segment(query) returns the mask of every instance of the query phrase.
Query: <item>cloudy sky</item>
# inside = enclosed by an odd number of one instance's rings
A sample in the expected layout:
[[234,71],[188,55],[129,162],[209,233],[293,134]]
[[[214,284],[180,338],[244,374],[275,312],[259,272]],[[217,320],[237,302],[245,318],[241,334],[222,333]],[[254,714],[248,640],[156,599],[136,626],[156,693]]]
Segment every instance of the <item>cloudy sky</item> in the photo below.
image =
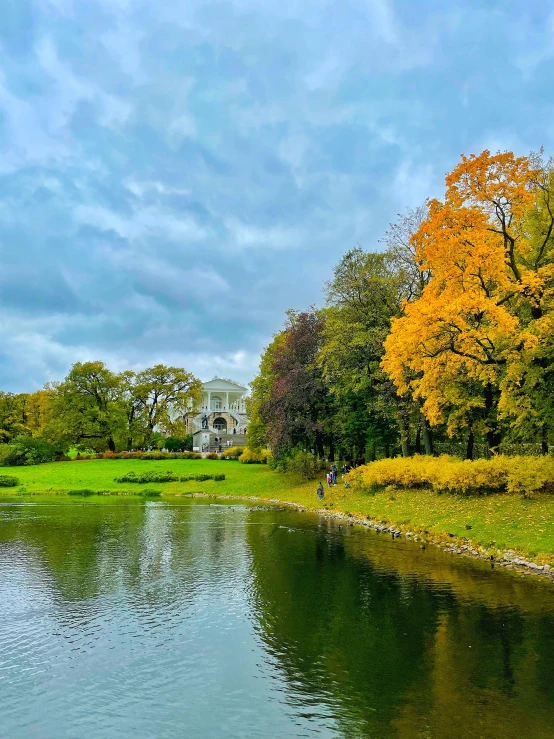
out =
[[534,0],[249,0],[3,0],[0,21],[0,389],[18,391],[35,389],[48,380],[61,379],[75,360],[101,359],[114,369],[141,368],[160,361],[185,366],[206,380],[216,374],[249,381],[257,368],[259,353],[282,323],[284,310],[321,302],[321,288],[342,253],[357,243],[370,250],[380,249],[379,238],[396,214],[442,192],[444,175],[463,153],[502,148],[524,153],[541,147],[554,154],[554,15],[551,4]]

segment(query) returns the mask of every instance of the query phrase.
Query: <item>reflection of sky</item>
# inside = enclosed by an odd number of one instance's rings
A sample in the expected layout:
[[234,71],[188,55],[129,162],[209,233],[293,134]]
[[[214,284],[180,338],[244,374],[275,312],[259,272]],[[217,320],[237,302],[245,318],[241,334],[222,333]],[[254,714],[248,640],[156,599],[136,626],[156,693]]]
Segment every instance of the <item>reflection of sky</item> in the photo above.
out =
[[453,726],[478,726],[483,736],[519,737],[520,726],[528,726],[528,736],[550,739],[554,716],[553,595],[548,584],[492,570],[489,564],[451,556],[399,540],[294,511],[247,510],[244,506],[117,499],[99,502],[89,499],[85,504],[2,505],[0,533],[0,727],[10,739],[29,736],[146,737],[283,737],[306,736],[331,737],[456,735]]
[[146,0],[10,0],[3,4],[0,40],[3,62],[0,77],[0,202],[1,388],[27,390],[64,375],[72,361],[100,357],[116,370],[161,362],[183,364],[206,379],[216,373],[248,381],[256,368],[258,352],[281,322],[283,310],[320,300],[321,289],[340,253],[358,242],[371,250],[396,213],[440,192],[443,173],[453,167],[460,153],[490,148],[553,148],[551,127],[553,20],[548,3],[522,2],[351,0],[339,2],[226,0],[152,3]]
[[83,736],[98,739],[108,736],[163,737],[184,736],[201,739],[232,736],[275,737],[307,736],[318,727],[317,736],[327,739],[336,734],[302,717],[302,706],[289,706],[287,685],[253,633],[256,620],[250,599],[250,552],[244,535],[247,525],[274,528],[277,524],[271,519],[252,521],[244,506],[136,504],[123,505],[96,504],[40,506],[44,514],[34,525],[34,507],[26,506],[0,541],[0,725],[10,739],[37,735],[42,737]]

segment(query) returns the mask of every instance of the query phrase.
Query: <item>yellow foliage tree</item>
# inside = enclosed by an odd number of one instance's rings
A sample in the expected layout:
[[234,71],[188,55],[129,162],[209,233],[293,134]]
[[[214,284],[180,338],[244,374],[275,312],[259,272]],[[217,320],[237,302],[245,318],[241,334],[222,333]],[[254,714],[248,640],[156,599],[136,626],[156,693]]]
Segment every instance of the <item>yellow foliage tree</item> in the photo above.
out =
[[420,297],[411,303],[405,303],[403,315],[394,321],[385,345],[383,365],[401,393],[409,389],[424,400],[424,411],[432,424],[446,422],[450,434],[466,429],[471,439],[476,431],[486,433],[490,449],[497,449],[500,440],[499,413],[518,423],[517,396],[529,370],[540,371],[544,348],[551,336],[554,245],[553,179],[551,162],[544,163],[539,156],[517,157],[511,152],[492,154],[486,150],[479,155],[466,156],[446,178],[445,201],[434,200],[429,203],[429,214],[412,238],[416,260],[431,276]]

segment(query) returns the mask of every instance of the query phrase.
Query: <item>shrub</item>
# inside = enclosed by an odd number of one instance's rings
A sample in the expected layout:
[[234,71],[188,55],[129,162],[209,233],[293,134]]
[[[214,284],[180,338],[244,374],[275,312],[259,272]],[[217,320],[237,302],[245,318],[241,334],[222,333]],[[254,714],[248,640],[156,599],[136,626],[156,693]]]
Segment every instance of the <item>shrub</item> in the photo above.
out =
[[175,437],[170,436],[166,438],[165,437],[164,446],[169,452],[182,452],[186,450],[186,440]]
[[0,487],[14,487],[19,485],[19,480],[17,477],[8,475],[0,475]]
[[18,436],[8,445],[2,445],[0,449],[0,464],[3,466],[13,466],[32,465],[51,462],[56,458],[57,450],[51,443],[45,440],[26,436]]
[[206,455],[205,459],[217,460],[219,459],[219,455],[215,452],[211,452],[207,454]]
[[94,495],[97,493],[95,491],[88,489],[76,489],[72,490],[68,490],[67,495],[74,496],[89,496]]
[[120,454],[108,450],[104,452],[103,457],[104,459],[108,459],[112,460],[121,458]]
[[225,480],[225,474],[217,474],[213,476],[213,480],[216,481],[221,481]]
[[248,448],[244,448],[243,452],[238,459],[240,463],[247,464],[266,464],[270,458],[270,454],[269,450],[263,449],[257,450],[253,450]]
[[114,479],[114,481],[120,483],[125,482],[142,484],[155,482],[160,483],[179,481],[179,476],[169,471],[164,471],[160,472],[156,471],[149,471],[137,474],[133,471],[132,471]]
[[245,447],[235,446],[225,449],[221,456],[225,459],[230,459],[234,460],[239,459],[245,450]]
[[484,494],[496,492],[520,493],[525,496],[534,492],[554,492],[554,460],[550,457],[507,457],[499,455],[488,460],[482,459],[470,461],[444,455],[440,457],[416,456],[412,458],[383,459],[358,468],[349,473],[348,479],[354,488],[371,492],[389,485],[399,488],[429,487],[439,492],[474,494]]
[[306,479],[314,479],[323,468],[324,462],[316,457],[308,451],[298,450],[287,460],[287,471],[300,476]]
[[55,462],[66,462],[71,461],[71,458],[68,456],[64,454],[63,454],[56,456]]
[[208,474],[188,475],[178,475],[170,471],[150,471],[138,473],[131,471],[113,480],[119,483],[125,482],[138,484],[151,483],[182,482],[186,482],[194,480],[200,482],[208,480],[224,480],[226,475],[212,475]]

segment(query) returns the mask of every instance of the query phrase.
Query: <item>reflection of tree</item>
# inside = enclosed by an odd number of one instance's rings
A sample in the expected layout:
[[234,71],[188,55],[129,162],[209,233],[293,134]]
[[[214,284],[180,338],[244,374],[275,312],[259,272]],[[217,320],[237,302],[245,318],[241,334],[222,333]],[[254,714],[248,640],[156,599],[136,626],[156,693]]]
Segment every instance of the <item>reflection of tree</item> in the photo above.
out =
[[428,680],[429,666],[425,660],[436,626],[436,606],[430,593],[414,584],[406,587],[397,577],[381,578],[369,567],[345,554],[342,537],[329,538],[326,532],[291,534],[284,528],[273,532],[261,527],[248,527],[248,539],[253,555],[256,610],[260,617],[260,633],[270,652],[275,656],[294,689],[307,695],[340,703],[339,715],[347,716],[352,724],[346,733],[363,731],[365,736],[378,736],[375,732],[390,724],[397,705],[410,685]]
[[[142,523],[144,514],[142,507],[100,505],[60,504],[45,502],[31,508],[24,506],[10,508],[10,518],[0,526],[0,544],[16,541],[23,543],[51,576],[56,589],[64,600],[77,601],[93,597],[112,588],[122,560],[127,560],[136,556],[136,532]],[[118,546],[112,549],[109,559],[105,547],[105,542],[118,540]]]
[[[554,724],[553,689],[553,661],[552,621],[525,609],[488,606],[474,598],[488,589],[513,589],[513,582],[479,571],[454,578],[456,587],[408,574],[409,557],[418,558],[416,548],[385,547],[385,541],[338,534],[335,529],[292,533],[283,528],[274,530],[249,526],[247,536],[252,553],[254,608],[259,617],[259,632],[270,654],[285,676],[293,696],[298,694],[334,707],[345,736],[390,737],[448,736],[519,737],[522,725],[530,726],[529,736],[551,737]],[[385,552],[403,560],[406,576],[381,565]],[[460,582],[474,597],[458,599],[454,594]],[[526,582],[519,586],[531,596],[534,586]],[[501,593],[495,597],[501,602],[509,599]],[[436,560],[443,569],[445,555]]]
[[[35,576],[46,578],[54,590],[54,596],[75,603],[122,589],[126,591],[130,607],[139,611],[174,604],[178,598],[189,603],[191,595],[200,588],[206,571],[225,573],[231,567],[237,569],[240,558],[238,548],[242,547],[243,533],[238,523],[238,513],[224,508],[210,509],[202,505],[184,507],[111,498],[107,502],[63,503],[44,500],[36,506],[12,506],[0,525],[0,547],[24,545],[29,555],[21,564],[36,569]],[[235,526],[227,526],[229,514]]]

